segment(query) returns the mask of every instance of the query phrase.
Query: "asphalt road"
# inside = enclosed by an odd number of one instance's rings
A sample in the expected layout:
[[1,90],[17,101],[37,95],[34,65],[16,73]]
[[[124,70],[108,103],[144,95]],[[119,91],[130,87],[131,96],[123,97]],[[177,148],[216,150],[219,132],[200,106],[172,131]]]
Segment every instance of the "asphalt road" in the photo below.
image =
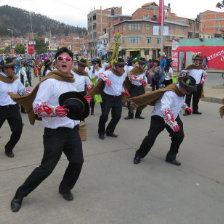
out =
[[164,162],[166,153],[169,149],[170,141],[167,131],[161,133],[151,151],[141,164],[135,165],[132,162],[134,154],[148,130],[150,119],[151,107],[147,107],[143,113],[145,120],[124,120],[128,110],[124,107],[122,117],[115,131],[120,136],[116,139],[107,137],[104,141],[98,139],[97,126],[100,113],[98,104],[95,115],[86,119],[88,130],[88,140],[82,144],[85,157],[85,161],[81,175],[73,191],[75,200],[67,203],[58,193],[58,188],[68,161],[63,157],[51,176],[44,181],[37,189],[24,199],[21,210],[17,213],[11,213],[10,208],[10,202],[17,188],[40,162],[43,151],[42,137],[43,129],[41,122],[37,122],[34,126],[29,125],[27,116],[23,115],[24,129],[21,139],[15,149],[15,158],[7,158],[4,154],[4,146],[10,135],[10,130],[6,122],[0,130],[1,141],[0,162],[0,224],[60,224],[64,223],[69,224],[153,224],[223,224],[224,216],[223,210],[224,206],[224,150],[223,134],[224,120],[219,117],[218,111],[220,104],[204,102],[200,102],[200,110],[204,114],[185,117],[180,115],[184,123],[185,137],[178,158],[183,163],[179,168]]

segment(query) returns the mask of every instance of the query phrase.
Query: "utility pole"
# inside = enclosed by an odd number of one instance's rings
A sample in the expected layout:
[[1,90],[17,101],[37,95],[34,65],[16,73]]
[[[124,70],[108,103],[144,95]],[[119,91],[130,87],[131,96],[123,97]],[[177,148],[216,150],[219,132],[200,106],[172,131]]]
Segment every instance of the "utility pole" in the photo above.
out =
[[161,46],[160,50],[161,54],[160,56],[162,56],[163,52],[163,32],[164,26],[163,22],[164,20],[164,0],[161,0]]

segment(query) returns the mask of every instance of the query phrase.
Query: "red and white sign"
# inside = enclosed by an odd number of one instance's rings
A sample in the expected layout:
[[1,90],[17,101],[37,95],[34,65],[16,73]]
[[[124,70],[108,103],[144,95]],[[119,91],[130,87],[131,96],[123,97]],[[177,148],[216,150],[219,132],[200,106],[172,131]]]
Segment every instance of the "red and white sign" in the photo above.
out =
[[34,41],[29,41],[28,44],[28,54],[32,55],[33,53],[34,55]]
[[177,48],[176,51],[172,51],[172,56],[176,57],[176,52],[178,55],[178,52],[201,52],[201,55],[202,59],[205,55],[206,56],[208,60],[207,67],[208,65],[208,69],[216,69],[223,70],[224,68],[224,46],[181,46]]

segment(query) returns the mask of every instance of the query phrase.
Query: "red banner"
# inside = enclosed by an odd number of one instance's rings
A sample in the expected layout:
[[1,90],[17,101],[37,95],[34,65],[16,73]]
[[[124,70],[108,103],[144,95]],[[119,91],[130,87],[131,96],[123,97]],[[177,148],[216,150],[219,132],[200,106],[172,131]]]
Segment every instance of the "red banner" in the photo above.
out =
[[158,23],[161,24],[161,23],[164,24],[165,11],[164,8],[164,0],[159,0],[159,12]]
[[181,52],[201,52],[202,59],[205,55],[206,56],[208,60],[208,64],[207,62],[208,69],[219,69],[223,70],[224,68],[224,46],[180,46],[182,47],[178,47],[176,51]]

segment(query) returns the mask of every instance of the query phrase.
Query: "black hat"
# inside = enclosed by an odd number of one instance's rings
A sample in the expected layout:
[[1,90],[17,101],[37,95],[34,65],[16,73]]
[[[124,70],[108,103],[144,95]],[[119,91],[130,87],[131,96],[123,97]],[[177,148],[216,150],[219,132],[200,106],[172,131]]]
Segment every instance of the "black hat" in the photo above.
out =
[[172,58],[168,58],[167,61],[169,63],[173,61],[173,59]]
[[11,67],[16,65],[16,63],[12,61],[14,60],[11,58],[5,58],[7,59],[2,59],[1,62],[0,68]]
[[194,55],[193,53],[192,60],[201,60],[201,55],[200,54],[196,54]]
[[85,59],[81,59],[78,61],[78,65],[80,65],[86,67],[87,66],[86,61]]
[[130,67],[134,62],[133,58],[129,58],[127,59],[127,63]]
[[51,65],[52,64],[52,60],[51,62],[49,59],[44,62],[45,67]]
[[146,64],[146,62],[147,62],[145,58],[141,57],[138,59],[138,63],[141,64]]
[[118,61],[114,63],[114,66],[125,66],[126,65],[126,61],[125,63],[123,58],[118,58]]
[[93,62],[98,63],[100,64],[101,62],[100,58],[94,58],[92,62],[95,63]]
[[187,92],[195,92],[197,90],[196,81],[193,77],[187,75],[185,76],[179,77],[178,79],[179,85],[187,90]]
[[73,91],[69,92],[67,92],[60,95],[59,98],[59,102],[60,106],[64,106],[65,104],[65,108],[69,109],[69,111],[67,115],[67,117],[73,120],[82,120],[86,118],[89,114],[89,105],[87,101],[80,93]]

